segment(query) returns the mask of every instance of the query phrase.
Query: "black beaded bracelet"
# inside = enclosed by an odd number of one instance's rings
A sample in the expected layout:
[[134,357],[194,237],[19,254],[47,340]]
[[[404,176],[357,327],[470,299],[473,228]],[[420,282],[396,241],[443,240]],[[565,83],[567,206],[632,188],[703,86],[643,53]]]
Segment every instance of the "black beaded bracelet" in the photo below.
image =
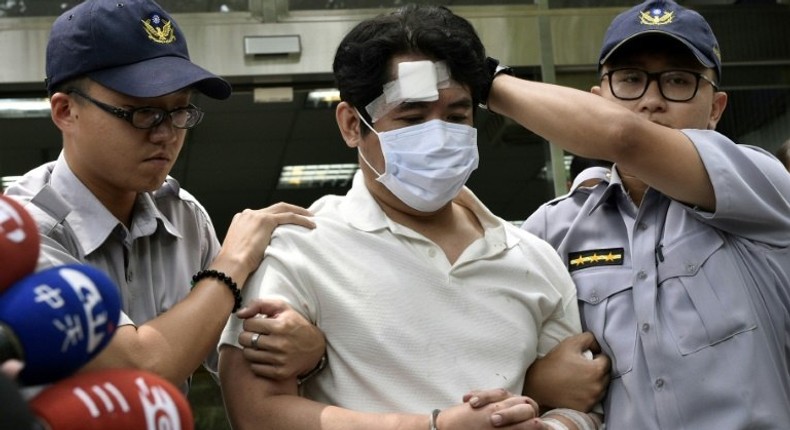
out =
[[234,297],[234,306],[232,312],[235,313],[241,306],[242,300],[240,291],[236,284],[231,277],[222,272],[212,269],[202,270],[193,275],[191,285],[193,288],[196,283],[205,278],[215,278],[226,284],[231,291]]

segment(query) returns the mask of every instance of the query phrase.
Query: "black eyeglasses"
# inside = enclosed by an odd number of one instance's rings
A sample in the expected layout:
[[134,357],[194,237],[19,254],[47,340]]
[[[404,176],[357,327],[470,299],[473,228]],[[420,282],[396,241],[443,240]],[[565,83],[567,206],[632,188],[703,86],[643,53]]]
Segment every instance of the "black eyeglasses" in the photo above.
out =
[[190,129],[195,127],[201,122],[204,113],[197,107],[191,104],[189,106],[178,108],[168,111],[164,109],[155,107],[141,107],[128,110],[110,105],[96,100],[75,88],[66,89],[66,94],[76,94],[89,101],[100,109],[128,122],[134,127],[140,129],[150,129],[159,125],[169,116],[171,120],[173,127],[181,129]]
[[624,68],[609,71],[603,74],[601,78],[608,77],[610,88],[615,97],[622,100],[635,100],[641,98],[646,92],[651,81],[657,81],[660,93],[667,100],[677,102],[683,102],[691,100],[697,93],[701,79],[707,81],[716,91],[719,87],[710,79],[702,74],[696,72],[684,70],[669,70],[652,73],[639,69],[631,68]]

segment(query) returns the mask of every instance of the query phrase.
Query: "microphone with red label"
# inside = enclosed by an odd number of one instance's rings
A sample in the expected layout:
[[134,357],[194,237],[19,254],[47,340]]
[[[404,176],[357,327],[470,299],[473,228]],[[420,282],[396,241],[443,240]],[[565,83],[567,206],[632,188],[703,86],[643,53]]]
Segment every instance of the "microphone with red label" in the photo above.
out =
[[13,358],[23,361],[25,365],[18,377],[20,385],[36,385],[49,383],[69,375],[84,365],[99,353],[108,343],[116,328],[120,313],[120,297],[117,286],[103,271],[87,265],[74,264],[55,267],[29,275],[14,284],[0,295],[0,362]]
[[34,271],[39,253],[40,238],[35,222],[22,205],[12,198],[0,194],[0,294],[13,284]]
[[194,426],[194,418],[188,402],[184,394],[170,382],[159,376],[149,372],[136,369],[107,369],[80,373],[60,381],[44,390],[29,402],[32,413],[39,421],[42,429],[59,430],[103,430],[107,429],[120,430],[192,430]]

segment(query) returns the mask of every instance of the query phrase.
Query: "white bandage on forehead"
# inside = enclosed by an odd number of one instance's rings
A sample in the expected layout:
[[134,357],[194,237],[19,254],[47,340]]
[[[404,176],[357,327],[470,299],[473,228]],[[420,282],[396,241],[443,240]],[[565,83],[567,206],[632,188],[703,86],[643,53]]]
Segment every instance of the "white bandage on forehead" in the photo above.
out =
[[450,87],[450,74],[445,62],[434,62],[427,60],[422,61],[402,62],[398,64],[398,78],[385,84],[383,88],[383,94],[378,97],[366,106],[366,110],[371,117],[373,123],[403,102],[421,102],[438,100],[438,89]]

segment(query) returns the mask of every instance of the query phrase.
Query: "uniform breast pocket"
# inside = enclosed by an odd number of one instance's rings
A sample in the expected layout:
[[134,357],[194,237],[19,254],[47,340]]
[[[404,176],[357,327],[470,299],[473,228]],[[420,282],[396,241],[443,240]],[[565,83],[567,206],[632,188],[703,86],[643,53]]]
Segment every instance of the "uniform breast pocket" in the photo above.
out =
[[750,306],[743,306],[750,301],[742,280],[735,269],[736,265],[733,255],[724,245],[722,238],[713,230],[707,229],[680,238],[664,246],[665,261],[658,264],[659,287],[658,291],[660,312],[682,355],[687,355],[729,339],[737,334],[757,328],[756,319]]
[[577,271],[572,274],[575,283],[576,283],[582,321],[585,330],[592,331],[604,351],[612,360],[612,377],[618,377],[631,371],[637,342],[636,321],[632,301],[633,277],[631,268],[605,269],[592,268]]

